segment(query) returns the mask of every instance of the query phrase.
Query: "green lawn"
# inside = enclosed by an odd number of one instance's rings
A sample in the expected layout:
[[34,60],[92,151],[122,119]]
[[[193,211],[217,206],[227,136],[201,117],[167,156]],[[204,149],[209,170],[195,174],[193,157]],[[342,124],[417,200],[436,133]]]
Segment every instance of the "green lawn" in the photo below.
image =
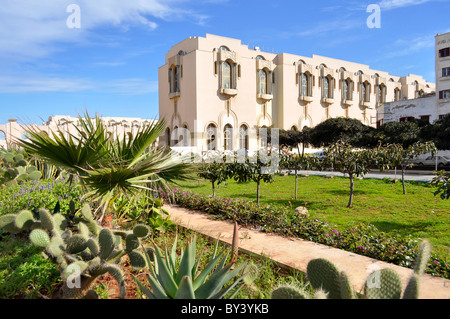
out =
[[[407,194],[403,195],[401,182],[391,183],[383,180],[371,179],[356,180],[352,209],[347,207],[349,192],[349,182],[347,178],[338,177],[330,178],[316,176],[298,177],[298,199],[294,200],[294,176],[276,176],[273,184],[261,184],[261,205],[267,204],[288,205],[294,208],[298,206],[307,206],[311,217],[323,218],[338,229],[346,228],[354,223],[369,223],[374,225],[379,229],[387,233],[411,236],[430,239],[435,251],[448,257],[450,253],[450,201],[433,195],[435,189],[423,183],[406,183]],[[216,190],[216,197],[237,198],[256,201],[256,183],[251,182],[239,183],[233,180],[228,180],[226,184],[221,184]],[[193,180],[186,182],[180,182],[180,186],[200,194],[212,194],[211,183],[204,180]]]

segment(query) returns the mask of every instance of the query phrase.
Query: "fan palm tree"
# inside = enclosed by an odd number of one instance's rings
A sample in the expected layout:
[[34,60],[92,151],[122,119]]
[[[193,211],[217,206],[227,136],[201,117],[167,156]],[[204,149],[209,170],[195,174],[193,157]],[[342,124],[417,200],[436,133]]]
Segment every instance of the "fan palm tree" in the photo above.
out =
[[96,115],[92,120],[86,112],[84,117],[78,116],[80,127],[73,125],[77,130],[75,134],[59,131],[47,133],[35,127],[26,129],[26,139],[18,139],[16,143],[30,153],[45,161],[65,169],[70,175],[69,181],[79,180],[86,192],[86,196],[99,201],[103,211],[100,219],[102,219],[106,209],[119,194],[131,195],[143,190],[155,192],[160,188],[167,190],[170,183],[188,178],[192,172],[192,166],[178,157],[173,156],[172,152],[164,148],[157,148],[152,145],[163,132],[167,124],[164,119],[154,122],[148,126],[140,127],[134,135],[125,133],[121,139],[115,139],[110,136],[100,117]]

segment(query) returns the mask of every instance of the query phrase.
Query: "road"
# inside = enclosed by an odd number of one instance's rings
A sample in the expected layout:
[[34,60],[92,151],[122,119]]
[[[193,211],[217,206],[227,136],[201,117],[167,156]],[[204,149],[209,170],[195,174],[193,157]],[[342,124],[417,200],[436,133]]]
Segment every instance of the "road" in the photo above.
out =
[[[428,182],[432,180],[435,175],[434,175],[432,170],[420,170],[414,169],[412,170],[407,170],[405,174],[405,180],[419,181]],[[381,179],[386,178],[397,179],[401,179],[401,170],[394,170],[387,172],[381,172],[378,170],[372,170],[367,174],[363,178],[370,178]],[[343,173],[334,171],[315,171],[309,170],[307,171],[303,170],[298,172],[298,174],[309,175],[327,176],[328,175],[339,176],[343,177],[344,175]],[[290,170],[290,174],[294,174],[294,170]],[[282,171],[285,172],[285,170]]]

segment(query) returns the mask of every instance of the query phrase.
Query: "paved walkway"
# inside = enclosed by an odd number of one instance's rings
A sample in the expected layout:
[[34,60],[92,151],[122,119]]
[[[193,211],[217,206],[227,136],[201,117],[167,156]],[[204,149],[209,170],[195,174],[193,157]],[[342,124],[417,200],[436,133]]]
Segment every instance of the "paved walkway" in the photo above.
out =
[[[349,252],[296,238],[289,238],[239,227],[240,247],[241,251],[269,257],[282,266],[294,268],[306,273],[306,268],[309,261],[316,258],[325,258],[335,263],[337,267],[347,273],[356,291],[361,291],[368,276],[372,271],[381,268],[392,268],[400,275],[404,288],[412,273],[410,269],[387,263]],[[231,244],[233,234],[234,224],[226,221],[213,220],[205,213],[190,211],[180,207],[168,205],[164,207],[169,213],[171,220],[177,224],[214,238],[218,238],[227,243]],[[444,279],[426,274],[421,277],[420,299],[450,299],[450,280]]]

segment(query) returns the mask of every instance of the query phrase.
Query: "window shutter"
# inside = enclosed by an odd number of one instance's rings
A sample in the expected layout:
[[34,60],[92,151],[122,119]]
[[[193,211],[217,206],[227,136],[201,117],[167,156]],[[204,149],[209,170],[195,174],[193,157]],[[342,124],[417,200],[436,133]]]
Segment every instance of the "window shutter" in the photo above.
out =
[[234,89],[237,89],[237,63],[234,63],[232,69],[232,83],[231,87]]
[[219,88],[223,89],[223,81],[222,77],[223,71],[223,62],[221,61],[219,65],[218,72],[219,70]]
[[267,92],[268,90],[267,94],[272,94],[272,87],[273,77],[273,73],[274,72],[270,71],[269,72],[266,82],[267,80]]
[[349,97],[350,95],[350,100],[353,100],[354,82],[352,81],[350,81],[349,86],[349,90],[350,94]]
[[176,92],[180,92],[180,66],[177,65],[176,70],[175,68],[176,72],[176,86],[175,90]]

